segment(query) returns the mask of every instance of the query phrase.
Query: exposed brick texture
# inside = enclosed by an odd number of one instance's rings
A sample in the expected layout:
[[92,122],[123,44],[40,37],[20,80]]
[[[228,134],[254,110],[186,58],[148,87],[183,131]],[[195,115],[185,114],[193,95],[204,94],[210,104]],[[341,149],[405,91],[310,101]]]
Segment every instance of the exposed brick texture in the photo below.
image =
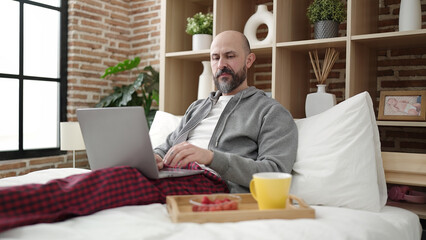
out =
[[[140,66],[151,65],[159,71],[160,21],[161,0],[69,0],[69,37],[68,44],[69,48],[68,71],[68,104],[67,109],[69,121],[76,121],[76,109],[81,108],[92,107],[103,97],[112,91],[112,87],[131,81],[135,75],[123,74],[106,80],[100,78],[106,68],[115,65],[118,61],[139,56],[142,60]],[[426,89],[426,48],[416,48],[381,51],[377,52],[377,65],[378,91],[387,90],[401,90]],[[400,127],[380,127],[382,150],[389,151],[418,152],[426,153],[426,128]],[[72,153],[66,155],[32,159],[0,161],[0,178],[20,175],[40,169],[68,167],[72,167]],[[380,0],[380,14],[378,26],[379,32],[398,31],[399,0]],[[336,94],[338,102],[345,100],[345,52],[341,52],[340,59],[335,65],[327,82],[329,92]],[[271,91],[271,62],[260,58],[256,61],[253,85],[266,91]],[[88,168],[87,158],[85,151],[76,151],[77,167]],[[426,0],[421,0],[423,13],[423,28],[426,28]],[[272,0],[257,0],[256,4],[267,4],[269,10],[273,11]],[[263,25],[258,30],[258,38],[266,37],[267,27]],[[346,23],[341,23],[339,35],[346,36]],[[311,83],[311,92],[316,91],[315,78],[312,72]]]
[[[426,90],[426,48],[409,48],[407,49],[390,49],[386,51],[379,51],[377,54],[377,88],[378,92],[382,91],[401,90]],[[380,126],[379,128],[382,147],[382,151],[395,151],[421,153],[426,153],[426,128],[422,127],[390,127]],[[379,32],[383,32],[398,31],[398,20],[400,0],[380,0]],[[422,8],[422,28],[426,28],[426,0],[421,0]],[[378,103],[380,94],[376,100]]]
[[[112,91],[113,86],[129,82],[134,80],[135,75],[123,74],[106,80],[101,78],[105,69],[116,64],[120,61],[138,56],[141,58],[141,67],[151,65],[159,71],[160,21],[160,6],[161,0],[113,0],[109,1],[97,0],[69,0],[68,51],[68,99],[67,113],[68,121],[76,121],[76,109],[81,108],[93,107],[103,97]],[[42,158],[0,161],[0,178],[20,175],[38,170],[51,168],[72,167],[72,151],[65,155]],[[85,151],[76,151],[76,166],[82,168],[89,168]]]

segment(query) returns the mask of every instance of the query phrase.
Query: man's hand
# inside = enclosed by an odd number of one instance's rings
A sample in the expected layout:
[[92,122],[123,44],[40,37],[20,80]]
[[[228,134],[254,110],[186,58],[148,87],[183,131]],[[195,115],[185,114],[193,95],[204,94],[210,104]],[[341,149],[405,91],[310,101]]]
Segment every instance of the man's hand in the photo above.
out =
[[201,164],[208,165],[212,162],[213,158],[213,153],[212,151],[197,147],[187,142],[183,142],[176,145],[171,148],[167,153],[164,158],[164,163],[169,165],[173,167],[177,166],[178,167],[184,166],[192,162],[196,162]]
[[164,167],[164,163],[162,158],[157,154],[154,154],[155,156],[156,161],[158,169],[160,170],[161,169]]

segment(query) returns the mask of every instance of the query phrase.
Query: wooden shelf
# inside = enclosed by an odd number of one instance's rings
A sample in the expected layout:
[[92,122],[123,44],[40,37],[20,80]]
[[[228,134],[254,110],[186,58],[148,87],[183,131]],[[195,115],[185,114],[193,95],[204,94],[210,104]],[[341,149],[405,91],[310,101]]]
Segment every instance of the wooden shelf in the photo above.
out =
[[401,184],[415,186],[426,187],[426,154],[412,153],[390,152],[382,152],[383,165],[385,172],[386,182],[394,184]]
[[419,218],[424,219],[426,219],[426,204],[419,204],[402,202],[388,201],[386,205],[391,206],[402,208],[413,212],[419,216]]
[[255,46],[251,47],[252,52],[256,54],[257,57],[267,57],[271,59],[272,57],[272,52],[273,48],[272,45],[269,45],[265,46]]
[[377,49],[385,49],[408,48],[422,47],[426,46],[426,29],[420,29],[422,30],[408,31],[396,32],[380,33],[360,35],[352,36],[351,40],[356,43],[360,43],[372,48]]
[[296,51],[307,51],[322,48],[346,48],[347,38],[348,37],[335,37],[337,38],[316,39],[287,42],[277,43],[277,47],[287,48]]
[[199,61],[208,60],[209,58],[210,53],[208,49],[204,50],[194,51],[187,51],[173,52],[167,53],[165,54],[166,58],[171,58],[187,60],[197,60]]
[[[415,186],[426,187],[426,154],[409,153],[391,152],[382,152],[383,165],[385,173],[386,182],[392,184],[397,184]],[[415,213],[422,219],[426,219],[426,204],[419,204],[400,202],[388,201],[387,205],[394,206],[406,209]]]
[[377,125],[380,126],[394,126],[411,127],[426,127],[426,122],[422,122],[406,121],[377,121]]

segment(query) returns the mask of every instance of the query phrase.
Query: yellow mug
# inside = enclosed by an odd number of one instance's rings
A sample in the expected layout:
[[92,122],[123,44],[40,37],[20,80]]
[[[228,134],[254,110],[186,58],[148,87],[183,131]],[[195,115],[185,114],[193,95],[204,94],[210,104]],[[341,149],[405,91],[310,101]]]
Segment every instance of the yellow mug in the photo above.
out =
[[273,172],[263,172],[259,173],[253,174],[253,178],[250,183],[250,192],[254,199],[258,202],[258,206],[260,210],[269,209],[282,209],[286,207],[286,204],[289,193],[292,175],[287,173]]

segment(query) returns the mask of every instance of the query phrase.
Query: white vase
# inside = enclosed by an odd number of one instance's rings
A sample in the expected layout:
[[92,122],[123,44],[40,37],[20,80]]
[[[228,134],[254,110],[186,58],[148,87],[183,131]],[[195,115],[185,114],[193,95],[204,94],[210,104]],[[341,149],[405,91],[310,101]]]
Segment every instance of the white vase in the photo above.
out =
[[192,50],[199,50],[210,49],[210,46],[212,42],[212,35],[206,34],[194,34],[192,37]]
[[404,31],[421,29],[422,19],[421,7],[421,3],[420,0],[401,0],[400,6],[399,21],[399,31]]
[[[251,16],[246,23],[244,29],[244,34],[247,38],[249,41],[250,45],[263,45],[270,44],[273,42],[274,20],[273,14],[267,10],[267,6],[262,4],[263,5],[258,5],[256,13]],[[258,40],[256,35],[258,27],[263,24],[267,25],[268,29],[268,33],[265,39],[261,40],[262,41]]]
[[334,94],[326,93],[325,90],[326,85],[324,84],[320,84],[316,86],[318,87],[317,92],[308,94],[306,99],[305,108],[306,117],[310,117],[325,111],[330,108],[336,105],[336,98]]
[[198,99],[204,99],[208,97],[211,91],[214,91],[213,87],[213,76],[210,64],[210,61],[202,61],[203,68],[203,72],[202,73],[199,77],[198,92]]

